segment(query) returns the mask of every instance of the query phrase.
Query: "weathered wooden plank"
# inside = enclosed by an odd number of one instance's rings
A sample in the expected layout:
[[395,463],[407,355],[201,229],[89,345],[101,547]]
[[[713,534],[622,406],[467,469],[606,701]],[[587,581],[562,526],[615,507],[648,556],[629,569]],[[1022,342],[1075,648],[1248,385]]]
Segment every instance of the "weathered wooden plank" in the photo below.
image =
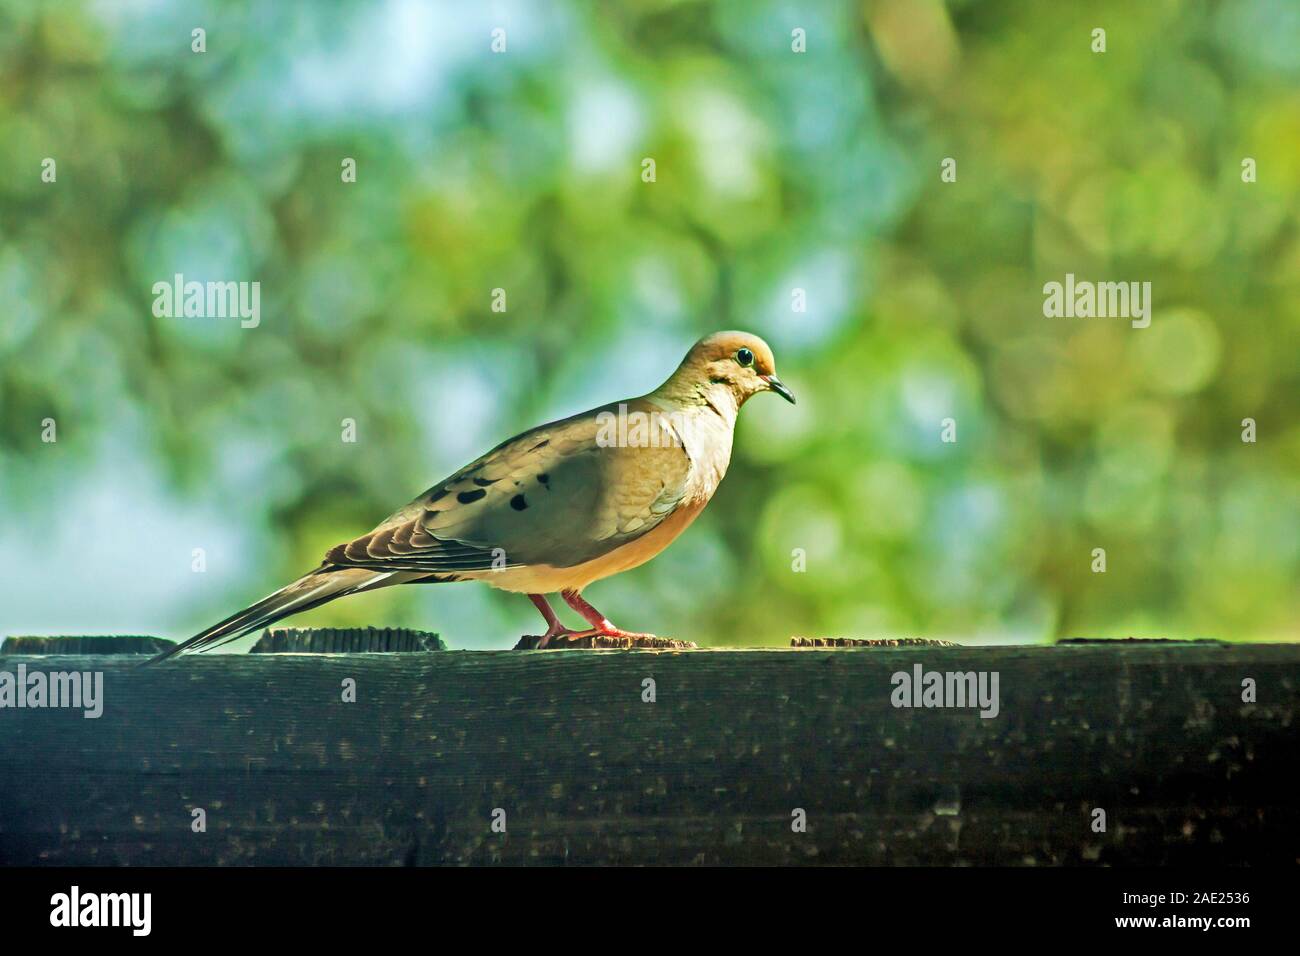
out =
[[437,633],[403,628],[305,628],[279,627],[266,629],[248,653],[397,653],[424,652],[445,650],[446,646]]
[[85,654],[158,654],[174,646],[174,642],[159,637],[130,635],[38,636],[14,635],[6,637],[0,645],[0,654],[10,655]]
[[791,637],[790,646],[798,648],[815,647],[832,647],[839,648],[862,647],[890,647],[959,646],[956,642],[941,640],[918,638],[900,638],[878,639],[838,637],[798,637]]
[[[560,638],[547,645],[546,650],[600,649],[696,650],[699,646],[694,642],[655,636],[623,637],[601,636],[589,636]],[[540,635],[524,635],[517,642],[513,650],[537,650],[542,638]]]
[[[0,709],[0,860],[7,863],[200,864],[680,863],[1055,864],[1296,863],[1300,820],[1293,789],[1300,648],[1292,646],[1135,645],[1123,647],[930,647],[844,650],[472,652],[390,655],[229,655],[188,658],[153,667],[102,657],[0,657],[0,671],[95,669],[104,673],[104,712],[96,721],[74,710]],[[984,720],[970,709],[897,709],[890,676],[919,664],[938,671],[993,670],[999,674],[999,716]],[[1259,703],[1241,702],[1245,677],[1257,682]],[[207,833],[191,832],[192,809],[206,810]],[[1106,810],[1107,832],[1091,831],[1093,809]],[[494,810],[505,811],[506,834],[491,831]],[[807,832],[791,831],[796,809],[807,813]],[[356,681],[356,703],[342,700],[345,680]],[[643,702],[645,679],[654,679],[655,702]]]

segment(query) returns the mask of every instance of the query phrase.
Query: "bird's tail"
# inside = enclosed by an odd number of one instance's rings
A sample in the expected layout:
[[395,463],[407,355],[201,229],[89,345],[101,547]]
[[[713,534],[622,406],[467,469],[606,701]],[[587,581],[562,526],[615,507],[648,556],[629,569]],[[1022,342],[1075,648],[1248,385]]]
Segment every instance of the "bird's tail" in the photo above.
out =
[[361,568],[330,566],[326,565],[313,571],[246,608],[149,660],[149,665],[187,651],[198,651],[219,646],[242,636],[258,628],[267,626],[285,617],[311,609],[348,594],[397,582],[412,576],[398,572],[387,572]]

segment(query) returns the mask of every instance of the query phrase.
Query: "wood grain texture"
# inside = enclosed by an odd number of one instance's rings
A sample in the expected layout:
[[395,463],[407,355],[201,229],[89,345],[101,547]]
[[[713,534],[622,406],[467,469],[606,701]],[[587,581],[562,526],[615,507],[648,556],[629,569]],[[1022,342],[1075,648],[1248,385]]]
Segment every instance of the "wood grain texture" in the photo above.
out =
[[[0,669],[103,670],[105,713],[94,721],[73,710],[0,709],[0,861],[11,864],[294,864],[601,863],[1060,864],[1295,863],[1300,850],[1300,817],[1293,784],[1300,646],[1129,646],[653,651],[465,652],[389,655],[221,655],[183,659],[150,668],[106,657],[0,657]],[[984,720],[971,711],[893,708],[890,676],[917,663],[940,671],[997,670],[1000,680],[1001,714]],[[1257,680],[1259,703],[1242,704],[1241,681]],[[1108,832],[1092,833],[1090,813],[1105,808]],[[191,809],[207,813],[207,833],[191,832]],[[807,833],[791,832],[796,807],[807,811]],[[342,681],[356,680],[357,702],[342,702]],[[506,811],[506,834],[489,829],[496,808]],[[642,702],[643,679],[654,678],[657,702]]]
[[101,654],[157,654],[173,646],[174,642],[159,637],[130,635],[29,636],[16,635],[6,637],[0,645],[0,655]]
[[249,649],[249,653],[415,653],[446,650],[446,645],[437,633],[403,628],[316,628],[275,627],[266,629],[256,643]]

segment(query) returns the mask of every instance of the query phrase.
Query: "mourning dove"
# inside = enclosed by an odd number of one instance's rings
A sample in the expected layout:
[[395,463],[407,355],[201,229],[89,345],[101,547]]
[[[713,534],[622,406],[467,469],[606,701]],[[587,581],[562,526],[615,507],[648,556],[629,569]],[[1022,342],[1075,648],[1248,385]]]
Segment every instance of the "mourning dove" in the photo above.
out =
[[[539,647],[561,640],[592,636],[649,637],[620,629],[583,599],[580,593],[593,582],[644,563],[668,546],[697,516],[712,497],[728,468],[738,408],[753,394],[771,390],[793,403],[796,399],[776,375],[771,348],[757,336],[735,331],[712,334],[695,343],[674,373],[660,387],[642,397],[610,404],[532,429],[505,442],[437,484],[364,535],[330,549],[319,568],[154,659],[216,646],[289,616],[351,594],[399,584],[474,580],[529,596],[547,622]],[[575,633],[560,622],[545,595],[557,592],[591,627]]]

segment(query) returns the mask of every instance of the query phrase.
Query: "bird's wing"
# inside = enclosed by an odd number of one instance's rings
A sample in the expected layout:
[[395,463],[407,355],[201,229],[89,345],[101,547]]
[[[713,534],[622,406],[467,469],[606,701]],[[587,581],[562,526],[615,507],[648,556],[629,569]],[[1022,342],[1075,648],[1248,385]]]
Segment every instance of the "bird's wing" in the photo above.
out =
[[[536,565],[570,567],[601,556],[647,533],[669,515],[687,495],[691,463],[671,426],[650,422],[641,443],[630,447],[605,414],[619,416],[619,406],[609,406],[536,428],[509,440],[429,490],[368,533],[331,550],[325,560],[332,565],[453,575],[459,572]],[[649,415],[654,409],[638,401],[624,404],[624,411]]]

